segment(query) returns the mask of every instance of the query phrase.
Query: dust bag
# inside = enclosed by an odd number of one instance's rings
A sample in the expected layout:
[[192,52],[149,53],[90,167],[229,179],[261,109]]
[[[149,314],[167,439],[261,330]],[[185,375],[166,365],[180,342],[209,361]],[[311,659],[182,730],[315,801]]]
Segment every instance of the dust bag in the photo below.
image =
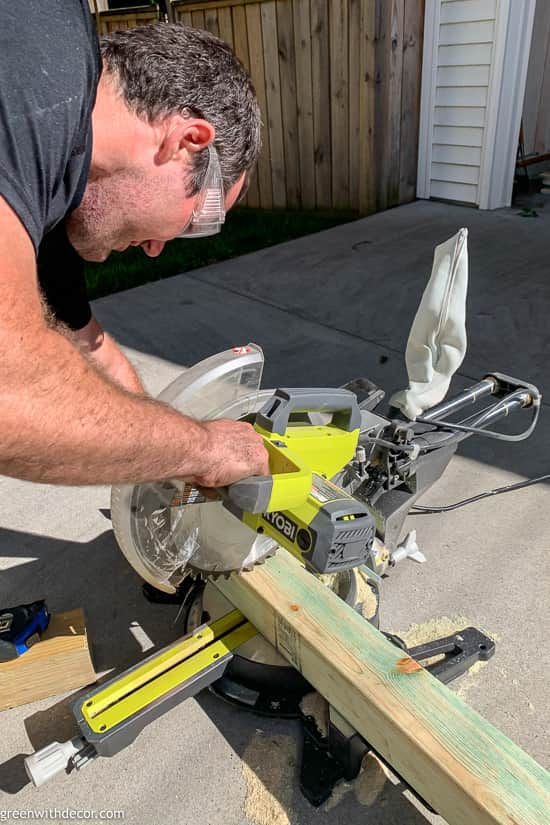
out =
[[467,229],[463,228],[453,237],[435,248],[432,272],[422,298],[410,331],[406,349],[406,363],[409,381],[409,389],[394,394],[390,403],[400,409],[411,421],[441,401],[445,397],[452,377],[460,366],[465,356],[467,343],[465,322],[468,275]]

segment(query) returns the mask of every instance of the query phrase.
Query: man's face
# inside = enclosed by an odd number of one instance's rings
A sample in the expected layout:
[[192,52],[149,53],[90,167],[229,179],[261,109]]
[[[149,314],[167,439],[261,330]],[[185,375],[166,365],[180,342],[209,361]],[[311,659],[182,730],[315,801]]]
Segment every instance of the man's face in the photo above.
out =
[[[69,216],[66,223],[69,240],[81,257],[90,261],[104,261],[113,250],[122,251],[131,246],[141,245],[146,253],[153,257],[161,253],[165,242],[177,236],[190,222],[198,195],[186,196],[185,173],[182,163],[168,163],[150,168],[121,170],[88,183],[81,205]],[[226,209],[230,208],[238,197],[243,182],[244,174],[229,191],[226,198]]]

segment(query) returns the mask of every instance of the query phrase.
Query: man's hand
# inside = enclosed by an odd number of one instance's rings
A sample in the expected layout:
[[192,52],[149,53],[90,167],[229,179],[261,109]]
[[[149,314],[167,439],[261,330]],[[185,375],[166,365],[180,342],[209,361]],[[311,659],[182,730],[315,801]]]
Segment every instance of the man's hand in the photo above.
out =
[[205,472],[194,476],[191,480],[202,487],[222,487],[250,476],[269,474],[268,454],[261,437],[249,423],[222,419],[205,422],[201,425],[207,436],[206,448],[203,454]]
[[94,364],[116,383],[128,391],[139,395],[146,393],[136,371],[113,338],[107,334],[94,316],[87,325],[73,334],[81,351],[91,359]]

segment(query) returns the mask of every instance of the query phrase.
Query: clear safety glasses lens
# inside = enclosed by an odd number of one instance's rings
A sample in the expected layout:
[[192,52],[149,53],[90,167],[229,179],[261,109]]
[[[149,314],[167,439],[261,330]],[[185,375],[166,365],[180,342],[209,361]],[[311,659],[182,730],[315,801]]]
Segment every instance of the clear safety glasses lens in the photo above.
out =
[[217,152],[213,145],[208,144],[209,160],[204,183],[198,196],[190,223],[178,236],[184,238],[194,238],[212,235],[219,233],[225,220],[225,196],[219,160]]

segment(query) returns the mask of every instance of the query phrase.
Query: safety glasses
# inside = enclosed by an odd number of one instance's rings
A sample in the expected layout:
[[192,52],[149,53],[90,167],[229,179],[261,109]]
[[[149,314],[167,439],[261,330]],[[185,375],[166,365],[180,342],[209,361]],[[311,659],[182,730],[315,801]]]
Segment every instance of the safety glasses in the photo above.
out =
[[209,236],[219,233],[225,220],[225,196],[218,154],[212,143],[207,148],[209,155],[208,165],[203,185],[198,195],[190,222],[178,236],[182,238],[195,238]]

